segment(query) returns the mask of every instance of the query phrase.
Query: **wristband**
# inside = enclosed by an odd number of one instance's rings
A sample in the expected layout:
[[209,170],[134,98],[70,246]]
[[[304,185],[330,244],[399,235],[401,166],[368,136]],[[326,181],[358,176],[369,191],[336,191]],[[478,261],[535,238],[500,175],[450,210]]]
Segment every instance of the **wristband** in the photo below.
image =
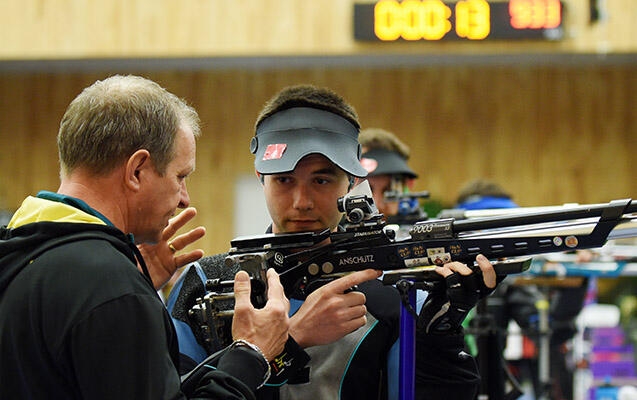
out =
[[[304,380],[299,376],[299,372],[304,368],[311,358],[296,342],[291,336],[288,336],[283,352],[272,359],[270,363],[272,375],[267,385],[277,386],[286,382],[291,383],[305,383],[309,382],[309,378]],[[298,378],[302,380],[297,382]]]
[[265,355],[257,345],[251,343],[246,340],[242,339],[235,339],[230,346],[230,348],[242,347],[243,346],[247,347],[253,350],[260,355],[267,369],[262,382],[257,388],[258,389],[262,387],[269,379],[271,374],[271,370],[270,363]]

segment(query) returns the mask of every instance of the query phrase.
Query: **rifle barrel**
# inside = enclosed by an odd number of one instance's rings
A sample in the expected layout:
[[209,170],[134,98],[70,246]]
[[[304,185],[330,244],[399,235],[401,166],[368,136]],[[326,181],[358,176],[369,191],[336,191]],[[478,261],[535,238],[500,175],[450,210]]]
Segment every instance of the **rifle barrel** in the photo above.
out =
[[598,204],[570,207],[544,212],[521,213],[513,215],[502,215],[486,218],[481,218],[466,220],[457,220],[453,222],[453,228],[454,232],[459,232],[480,230],[534,224],[599,217],[612,213],[619,215],[627,214],[637,212],[637,204],[632,204],[632,199],[625,199],[623,200],[616,200],[606,204]]

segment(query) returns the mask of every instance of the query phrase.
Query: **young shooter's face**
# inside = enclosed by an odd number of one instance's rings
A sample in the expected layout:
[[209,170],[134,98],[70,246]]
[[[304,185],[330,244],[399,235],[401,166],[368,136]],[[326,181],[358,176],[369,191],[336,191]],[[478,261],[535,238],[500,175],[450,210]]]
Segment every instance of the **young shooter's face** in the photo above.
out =
[[388,174],[382,174],[366,178],[370,185],[375,204],[380,213],[381,213],[387,217],[397,215],[398,213],[399,203],[396,201],[386,201],[384,197],[384,193],[393,189],[392,184],[392,176]]
[[292,172],[264,176],[264,192],[267,206],[273,222],[272,229],[274,233],[284,233],[314,231],[320,231],[327,228],[335,230],[343,215],[337,208],[337,199],[347,193],[349,185],[348,175],[324,156],[317,154],[312,154],[303,158]]

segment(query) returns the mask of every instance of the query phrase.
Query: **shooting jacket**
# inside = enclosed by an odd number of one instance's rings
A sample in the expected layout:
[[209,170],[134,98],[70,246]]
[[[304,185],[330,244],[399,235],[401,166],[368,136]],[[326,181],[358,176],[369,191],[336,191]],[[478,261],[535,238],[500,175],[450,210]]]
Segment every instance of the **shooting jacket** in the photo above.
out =
[[[283,380],[272,380],[256,393],[258,399],[322,399],[327,400],[398,399],[398,369],[396,353],[396,343],[399,333],[400,297],[395,287],[383,285],[378,279],[359,285],[359,290],[366,294],[367,325],[329,345],[315,346],[305,350],[312,357],[306,367],[302,366]],[[473,400],[478,393],[479,377],[475,360],[464,349],[464,334],[440,336],[421,334],[416,339],[416,399],[462,399]],[[203,282],[208,279],[232,280],[236,271],[225,266],[224,261],[227,253],[204,258],[186,269],[174,287],[168,299],[168,308],[177,326],[182,357],[191,359],[193,365],[215,349],[205,350],[202,340],[201,331],[188,316],[187,310],[193,305],[196,297],[201,297],[205,292]],[[299,308],[303,301],[291,299],[291,315]]]
[[[102,216],[77,199],[61,196],[53,200],[30,197],[26,199],[9,224],[10,228],[0,227],[0,355],[0,399],[174,399],[185,398],[178,373],[179,358],[177,337],[170,318],[150,280],[137,269],[137,262],[144,263],[131,238],[114,227]],[[256,354],[234,349],[225,354],[219,362],[217,371],[210,370],[195,386],[190,398],[250,399],[265,373],[265,367]],[[59,196],[49,192],[48,198]]]

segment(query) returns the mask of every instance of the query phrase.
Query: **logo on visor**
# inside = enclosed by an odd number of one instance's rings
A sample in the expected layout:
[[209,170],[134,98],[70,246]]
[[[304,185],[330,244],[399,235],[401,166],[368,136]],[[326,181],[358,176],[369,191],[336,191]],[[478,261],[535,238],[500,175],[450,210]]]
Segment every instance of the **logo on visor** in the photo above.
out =
[[281,159],[286,149],[287,145],[288,144],[269,144],[266,148],[262,159],[263,161]]
[[367,158],[363,157],[360,162],[362,167],[369,173],[372,173],[378,166],[378,161],[374,159],[370,158]]

